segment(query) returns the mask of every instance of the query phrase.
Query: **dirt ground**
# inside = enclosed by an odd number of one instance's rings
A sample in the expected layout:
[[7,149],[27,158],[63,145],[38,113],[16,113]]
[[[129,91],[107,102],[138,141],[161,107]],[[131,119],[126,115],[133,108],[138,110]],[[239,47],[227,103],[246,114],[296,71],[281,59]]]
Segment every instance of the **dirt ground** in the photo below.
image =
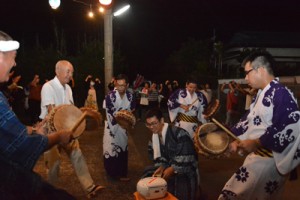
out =
[[[143,170],[150,162],[147,155],[147,144],[151,134],[145,127],[143,122],[139,122],[134,129],[129,135],[129,171],[128,175],[132,179],[128,182],[123,182],[111,180],[106,176],[103,165],[102,154],[102,147],[103,127],[95,131],[86,131],[79,139],[82,151],[84,155],[93,178],[96,184],[100,184],[106,186],[102,193],[100,193],[96,199],[101,200],[133,200],[134,198],[133,194],[136,190],[136,185],[139,180]],[[201,185],[203,193],[201,200],[213,200],[217,199],[219,193],[226,182],[241,164],[244,158],[238,157],[225,158],[216,160],[210,160],[199,156],[199,161],[201,181]],[[66,190],[73,195],[79,200],[83,200],[87,199],[76,176],[69,160],[66,156],[66,154],[62,154],[62,161],[60,173],[60,183],[56,186]],[[299,186],[300,188],[300,181],[299,179],[295,181],[288,181],[285,187],[284,200],[293,200],[300,199]],[[42,177],[46,178],[45,170],[42,156],[35,167],[35,171],[41,174]],[[298,174],[300,174],[299,167],[298,169]]]

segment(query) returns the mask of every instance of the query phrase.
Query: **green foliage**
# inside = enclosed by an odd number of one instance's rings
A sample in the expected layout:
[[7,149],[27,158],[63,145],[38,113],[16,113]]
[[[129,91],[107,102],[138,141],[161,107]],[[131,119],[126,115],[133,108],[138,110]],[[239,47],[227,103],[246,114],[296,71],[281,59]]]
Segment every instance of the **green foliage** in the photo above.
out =
[[172,53],[172,54],[168,59],[164,68],[165,71],[168,72],[166,78],[171,77],[175,79],[180,80],[180,82],[184,82],[188,76],[192,74],[200,79],[211,78],[215,76],[216,72],[213,68],[210,67],[210,57],[212,52],[211,41],[209,40],[196,40],[191,38],[186,42],[184,43],[180,49]]
[[22,83],[25,84],[29,83],[33,78],[36,73],[40,76],[41,82],[44,82],[45,79],[49,79],[53,78],[54,74],[54,68],[55,64],[60,57],[58,53],[52,48],[50,47],[45,49],[41,47],[29,48],[22,48],[22,45],[20,51],[18,51],[17,62],[17,67],[15,70],[22,75]]
[[85,44],[82,48],[78,55],[74,56],[75,77],[75,80],[81,81],[85,79],[87,75],[92,75],[94,79],[95,78],[99,78],[100,80],[104,80],[104,60],[103,43],[99,41],[92,41],[90,42]]

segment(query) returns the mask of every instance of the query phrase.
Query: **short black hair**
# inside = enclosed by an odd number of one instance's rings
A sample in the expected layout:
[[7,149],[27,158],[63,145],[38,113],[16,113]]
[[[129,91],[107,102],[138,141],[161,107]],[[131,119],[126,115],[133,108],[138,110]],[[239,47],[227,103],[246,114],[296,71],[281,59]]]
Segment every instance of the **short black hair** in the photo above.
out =
[[264,67],[269,73],[269,74],[274,75],[274,73],[275,61],[273,57],[269,52],[262,50],[258,50],[253,52],[244,59],[242,63],[242,67],[244,68],[247,63],[250,62],[253,68],[256,69],[260,67]]
[[146,119],[150,118],[155,117],[159,120],[161,120],[163,117],[162,111],[158,108],[154,108],[149,110],[148,110],[146,114]]
[[128,76],[124,74],[120,74],[114,79],[117,80],[123,80],[124,79],[127,84],[129,81]]
[[198,81],[196,77],[195,76],[192,76],[188,77],[188,78],[186,82],[187,84],[192,83],[198,85]]

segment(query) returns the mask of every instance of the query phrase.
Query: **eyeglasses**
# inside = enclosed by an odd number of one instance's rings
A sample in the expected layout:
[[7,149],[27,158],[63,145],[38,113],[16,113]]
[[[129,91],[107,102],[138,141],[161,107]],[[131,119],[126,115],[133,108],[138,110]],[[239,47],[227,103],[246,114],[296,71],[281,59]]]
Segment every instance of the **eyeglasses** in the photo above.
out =
[[252,70],[253,72],[254,68],[251,69],[247,71],[244,71],[246,77]]
[[145,123],[145,126],[148,128],[150,128],[159,124],[159,121],[155,121],[157,122]]

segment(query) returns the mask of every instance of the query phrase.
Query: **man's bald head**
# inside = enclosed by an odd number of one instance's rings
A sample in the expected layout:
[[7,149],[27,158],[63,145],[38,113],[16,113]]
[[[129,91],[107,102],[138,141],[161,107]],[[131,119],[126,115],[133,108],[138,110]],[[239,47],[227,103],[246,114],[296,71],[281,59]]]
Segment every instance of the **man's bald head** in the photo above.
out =
[[56,75],[62,85],[69,83],[72,78],[74,69],[73,70],[73,66],[69,61],[65,60],[61,60],[57,62],[55,68]]

